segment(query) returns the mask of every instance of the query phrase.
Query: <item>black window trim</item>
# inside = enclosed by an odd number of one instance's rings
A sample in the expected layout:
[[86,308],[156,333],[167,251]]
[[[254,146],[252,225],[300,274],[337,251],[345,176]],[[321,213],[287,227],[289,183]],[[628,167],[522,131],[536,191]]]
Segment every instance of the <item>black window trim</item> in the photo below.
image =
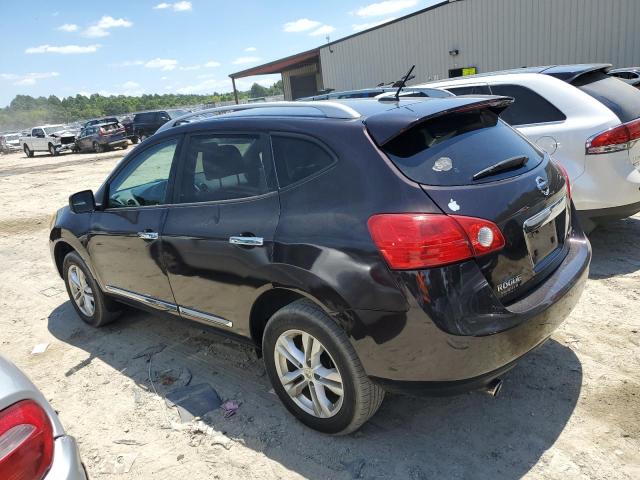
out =
[[547,102],[561,114],[565,118],[561,120],[555,120],[543,122],[528,123],[518,124],[507,124],[514,128],[518,128],[534,126],[547,125],[561,124],[567,121],[567,115],[557,106],[553,103],[549,101],[546,97],[533,89],[527,86],[520,83],[514,82],[498,82],[488,83],[490,89],[493,95],[493,86],[510,86],[508,85],[517,86],[526,89],[542,98]]
[[[338,162],[338,156],[321,140],[311,135],[284,131],[269,131],[269,137],[272,160],[274,165],[278,186],[278,190],[284,192],[297,187],[322,175],[335,167]],[[278,172],[273,145],[272,137],[284,137],[301,139],[315,144],[325,151],[333,160],[331,164],[320,170],[310,175],[292,183],[284,187],[280,187],[280,181],[278,177]]]
[[[177,167],[182,154],[182,147],[184,144],[184,134],[179,134],[160,138],[153,142],[146,145],[144,149],[137,148],[118,165],[106,180],[102,202],[104,212],[127,211],[142,209],[165,208],[172,204]],[[167,185],[164,202],[157,205],[146,205],[119,207],[108,207],[109,195],[111,183],[117,175],[140,155],[152,148],[160,144],[167,142],[173,140],[177,140],[176,150],[173,158]]]
[[[181,149],[179,160],[177,164],[174,182],[174,188],[172,188],[171,204],[172,208],[177,208],[223,204],[230,204],[254,201],[278,194],[278,190],[277,185],[269,185],[267,180],[268,191],[262,194],[236,198],[216,200],[210,200],[198,202],[179,202],[179,197],[180,193],[178,187],[182,182],[184,174],[183,164],[186,162],[187,148]],[[274,172],[276,172],[274,162],[270,139],[268,134],[260,130],[217,130],[208,129],[204,130],[191,131],[184,135],[183,145],[188,145],[192,137],[196,137],[205,135],[216,136],[230,136],[237,135],[254,136],[259,135],[264,143],[268,142],[269,148],[269,161]]]

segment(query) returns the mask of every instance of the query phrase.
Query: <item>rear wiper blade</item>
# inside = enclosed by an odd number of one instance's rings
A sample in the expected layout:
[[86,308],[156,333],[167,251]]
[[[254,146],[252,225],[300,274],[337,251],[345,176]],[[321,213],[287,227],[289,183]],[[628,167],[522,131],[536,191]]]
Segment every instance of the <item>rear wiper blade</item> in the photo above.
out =
[[473,175],[473,181],[478,180],[505,171],[519,168],[526,164],[529,158],[526,156],[516,156],[501,161],[480,171]]

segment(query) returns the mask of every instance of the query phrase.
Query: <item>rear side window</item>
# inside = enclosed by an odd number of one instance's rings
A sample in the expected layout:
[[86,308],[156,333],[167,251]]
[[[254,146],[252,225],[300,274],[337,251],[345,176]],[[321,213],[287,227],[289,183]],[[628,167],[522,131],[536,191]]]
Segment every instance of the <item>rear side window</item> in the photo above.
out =
[[632,86],[618,79],[612,77],[602,72],[592,72],[581,76],[572,82],[573,85],[597,100],[603,104],[616,114],[623,123],[625,123],[640,117],[640,91]]
[[281,136],[272,136],[272,143],[279,187],[283,188],[313,175],[332,165],[335,161],[332,155],[319,145],[313,141],[297,137]]
[[511,106],[504,110],[500,116],[503,120],[511,125],[521,125],[554,122],[562,121],[566,120],[566,116],[546,99],[530,89],[519,85],[503,84],[505,85],[492,85],[491,90],[494,95],[498,95],[511,97],[516,100]]
[[475,85],[471,86],[449,87],[445,88],[450,92],[455,95],[491,95],[491,91],[487,85]]
[[[383,149],[394,163],[407,177],[421,184],[440,186],[468,185],[499,180],[521,174],[534,168],[541,162],[543,155],[518,133],[501,121],[496,114],[488,110],[478,110],[468,112],[456,113],[430,119],[416,126],[384,145]],[[474,182],[473,175],[504,160],[523,156],[527,157],[527,162],[516,170],[505,171]]]
[[139,114],[136,114],[134,118],[134,122],[140,122],[138,123],[147,122],[153,122],[155,117],[155,113],[143,113]]

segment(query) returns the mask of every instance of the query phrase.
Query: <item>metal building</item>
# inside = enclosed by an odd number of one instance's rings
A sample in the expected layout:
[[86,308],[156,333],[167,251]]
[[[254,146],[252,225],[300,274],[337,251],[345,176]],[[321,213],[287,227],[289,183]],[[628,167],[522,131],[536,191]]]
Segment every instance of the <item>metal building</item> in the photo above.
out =
[[640,0],[449,0],[381,25],[310,50],[230,75],[232,79],[270,73],[282,73],[286,100],[314,94],[325,89],[344,90],[370,87],[397,80],[415,63],[415,78],[410,84],[475,73],[480,73],[516,67],[574,63],[610,63],[617,67],[640,65]]

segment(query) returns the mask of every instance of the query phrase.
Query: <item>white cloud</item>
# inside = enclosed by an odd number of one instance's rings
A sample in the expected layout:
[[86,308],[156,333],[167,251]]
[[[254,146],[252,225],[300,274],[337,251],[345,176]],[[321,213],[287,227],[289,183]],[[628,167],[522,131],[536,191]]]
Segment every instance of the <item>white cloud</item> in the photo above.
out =
[[124,61],[119,63],[111,64],[110,65],[110,66],[119,67],[124,67],[139,66],[144,65],[145,62],[141,60],[135,60],[131,61]]
[[161,10],[168,9],[172,9],[177,12],[190,11],[192,10],[192,3],[189,1],[179,1],[174,3],[168,3],[164,2],[154,6],[153,9]]
[[121,85],[119,87],[122,93],[122,94],[132,96],[138,96],[144,94],[144,89],[142,89],[140,84],[134,81],[129,80]]
[[260,61],[261,59],[260,57],[250,56],[244,56],[235,59],[232,62],[233,65],[240,65],[254,63]]
[[160,69],[166,71],[174,70],[178,64],[177,60],[173,59],[168,59],[156,58],[145,63],[144,66],[147,68],[151,68]]
[[216,61],[209,61],[204,64],[205,69],[206,68],[213,68],[221,66],[221,63],[220,63]]
[[327,35],[335,31],[335,27],[328,25],[324,25],[308,34],[311,36],[316,36]]
[[403,10],[416,6],[419,2],[419,0],[388,0],[377,3],[369,4],[358,9],[355,13],[357,16],[364,17],[380,16],[387,15]]
[[103,16],[97,23],[88,27],[83,33],[84,36],[93,38],[98,37],[104,37],[110,35],[109,30],[113,28],[128,28],[134,25],[132,22],[123,18],[116,18],[109,16]]
[[310,30],[319,27],[321,24],[321,22],[316,21],[305,18],[302,18],[295,21],[285,23],[282,29],[286,32],[301,32]]
[[184,86],[176,89],[176,92],[180,94],[204,94],[218,92],[222,91],[227,92],[231,90],[231,83],[230,79],[217,80],[212,78],[204,80],[196,84]]
[[58,30],[66,32],[74,32],[78,30],[78,25],[74,24],[64,24],[60,26],[56,29]]
[[397,17],[390,17],[382,20],[377,21],[373,22],[358,24],[353,24],[352,27],[354,31],[360,31],[369,29],[377,26],[391,21],[395,19]]
[[257,48],[255,47],[248,47],[243,50],[246,52],[253,52],[257,51]]
[[28,86],[36,84],[38,80],[56,77],[60,75],[58,72],[44,72],[40,73],[30,73],[23,75],[16,74],[12,74],[0,73],[0,79],[4,80],[13,81],[13,85],[20,86]]
[[201,65],[192,65],[190,66],[183,66],[179,67],[180,70],[185,71],[190,71],[199,70],[201,67]]
[[94,53],[102,46],[98,44],[85,46],[74,45],[54,46],[45,44],[37,47],[30,47],[25,50],[26,54],[56,53],[59,54],[79,54]]

